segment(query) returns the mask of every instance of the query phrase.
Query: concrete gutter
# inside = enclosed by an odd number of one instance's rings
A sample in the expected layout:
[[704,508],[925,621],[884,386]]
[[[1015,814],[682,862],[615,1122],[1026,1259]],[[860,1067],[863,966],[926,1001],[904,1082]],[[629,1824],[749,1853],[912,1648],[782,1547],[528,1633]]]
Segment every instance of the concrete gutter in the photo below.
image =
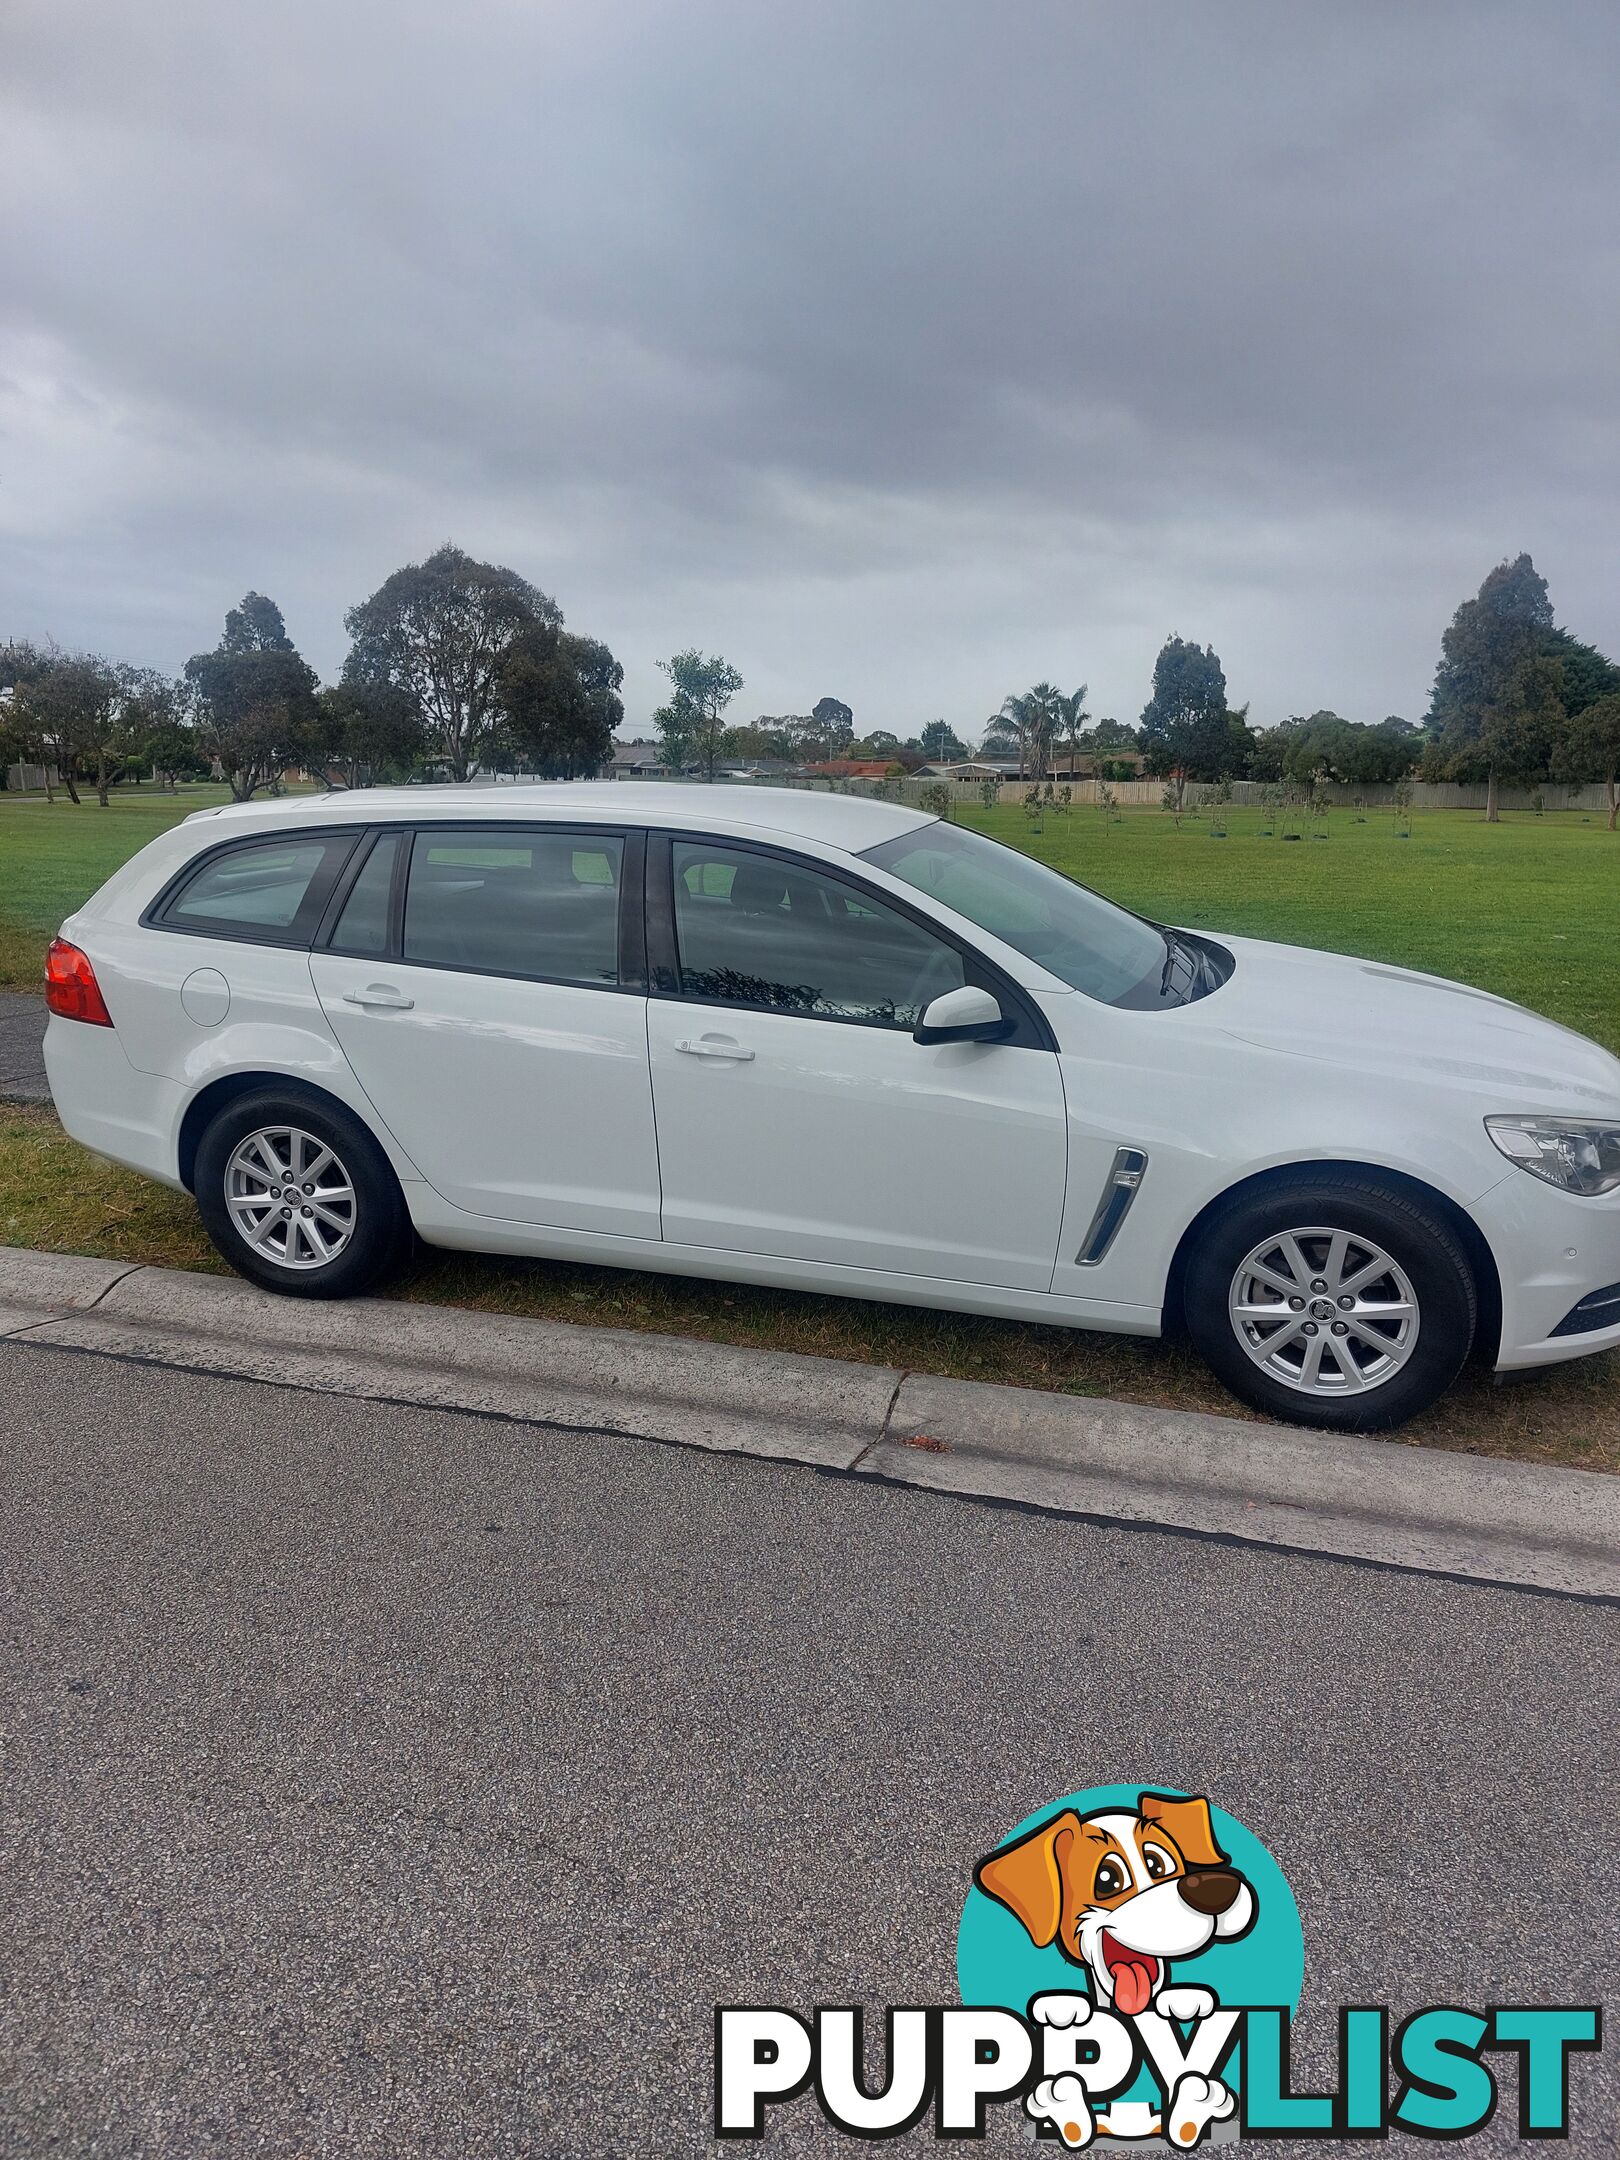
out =
[[1620,1479],[1192,1413],[935,1378],[888,1368],[380,1299],[327,1303],[273,1297],[238,1280],[0,1247],[0,1337],[369,1399],[451,1409],[792,1461],[960,1495],[1566,1593],[1620,1597]]

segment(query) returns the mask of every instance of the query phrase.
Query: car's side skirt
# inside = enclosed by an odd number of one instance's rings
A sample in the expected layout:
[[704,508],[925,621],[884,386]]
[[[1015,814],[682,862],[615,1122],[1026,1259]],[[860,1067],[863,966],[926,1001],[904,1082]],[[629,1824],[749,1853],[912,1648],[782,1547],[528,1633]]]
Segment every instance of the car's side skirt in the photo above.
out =
[[564,1260],[868,1299],[1148,1337],[1161,1334],[1163,1312],[1157,1307],[1080,1299],[934,1277],[894,1274],[829,1264],[569,1230],[473,1215],[446,1204],[429,1186],[405,1188],[414,1227],[425,1243],[449,1249]]

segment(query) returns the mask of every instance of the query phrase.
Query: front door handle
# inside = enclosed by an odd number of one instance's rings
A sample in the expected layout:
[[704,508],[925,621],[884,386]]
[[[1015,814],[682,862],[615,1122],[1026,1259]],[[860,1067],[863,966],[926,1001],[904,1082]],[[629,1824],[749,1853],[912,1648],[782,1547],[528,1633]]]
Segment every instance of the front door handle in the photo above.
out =
[[391,986],[372,984],[362,990],[343,993],[343,1001],[368,1010],[407,1011],[414,1008],[414,999],[404,995]]
[[738,1062],[754,1061],[755,1052],[740,1045],[730,1038],[716,1037],[705,1037],[697,1039],[680,1039],[674,1046],[679,1052],[693,1056],[715,1058]]

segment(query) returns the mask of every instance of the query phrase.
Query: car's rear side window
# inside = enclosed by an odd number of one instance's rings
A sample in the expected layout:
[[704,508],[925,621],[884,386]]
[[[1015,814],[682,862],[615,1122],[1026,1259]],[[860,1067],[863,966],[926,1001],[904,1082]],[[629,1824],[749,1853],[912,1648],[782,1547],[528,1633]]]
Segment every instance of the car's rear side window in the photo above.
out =
[[391,933],[391,901],[393,881],[398,854],[410,835],[398,831],[379,834],[351,887],[330,941],[333,951],[361,956],[387,954]]
[[282,839],[245,841],[213,852],[172,892],[155,919],[165,928],[264,942],[308,943],[356,838],[352,832],[292,835]]
[[619,982],[619,922],[624,843],[620,835],[505,831],[473,828],[419,831],[414,842],[406,894],[403,959],[475,971],[614,987]]

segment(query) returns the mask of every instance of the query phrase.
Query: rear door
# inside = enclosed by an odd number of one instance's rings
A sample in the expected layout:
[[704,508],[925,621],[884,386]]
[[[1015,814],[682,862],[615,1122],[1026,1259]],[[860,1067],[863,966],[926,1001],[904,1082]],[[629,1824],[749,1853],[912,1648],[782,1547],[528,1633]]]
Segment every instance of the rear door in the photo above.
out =
[[659,1184],[648,1067],[641,893],[642,835],[611,827],[469,822],[377,830],[338,892],[311,963],[322,1007],[361,1084],[401,1146],[444,1200],[472,1215],[621,1236],[658,1238]]
[[[655,994],[647,1010],[667,1241],[836,1266],[1045,1292],[1051,1281],[1064,1198],[1067,1120],[1057,1058],[1037,1013],[953,938],[825,864],[749,843],[677,836],[651,842],[648,919]],[[911,1033],[926,1003],[971,979],[992,988],[1017,1023],[1010,1042],[919,1045]]]

